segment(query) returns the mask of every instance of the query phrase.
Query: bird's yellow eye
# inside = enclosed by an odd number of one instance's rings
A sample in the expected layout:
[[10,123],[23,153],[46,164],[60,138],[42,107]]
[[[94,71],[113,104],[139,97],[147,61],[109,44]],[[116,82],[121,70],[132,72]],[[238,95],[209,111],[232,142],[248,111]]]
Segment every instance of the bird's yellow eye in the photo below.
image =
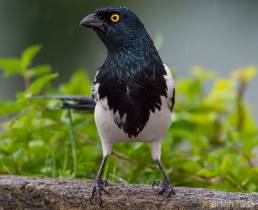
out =
[[120,16],[117,14],[112,14],[110,18],[113,23],[116,23],[120,20]]

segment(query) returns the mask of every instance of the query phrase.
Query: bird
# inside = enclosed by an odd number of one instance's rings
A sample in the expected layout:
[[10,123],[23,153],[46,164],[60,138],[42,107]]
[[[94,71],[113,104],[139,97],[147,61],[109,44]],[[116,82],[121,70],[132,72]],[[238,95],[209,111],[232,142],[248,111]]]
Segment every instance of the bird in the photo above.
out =
[[103,157],[95,181],[90,199],[95,200],[101,205],[103,201],[102,198],[103,193],[110,194],[106,189],[106,183],[102,177],[105,166],[108,158],[112,153],[112,145],[118,142],[143,142],[151,144],[151,154],[152,158],[156,163],[163,176],[163,181],[155,180],[153,186],[159,185],[158,194],[162,194],[167,193],[168,197],[176,193],[161,161],[161,144],[171,124],[171,115],[175,102],[175,83],[168,67],[163,62],[150,36],[140,18],[131,10],[125,7],[106,7],[96,9],[95,12],[85,17],[81,20],[80,25],[90,29],[94,31],[107,48],[107,56],[104,62],[96,73],[92,90],[92,97],[95,102],[94,107],[94,116],[96,125],[101,142],[103,153]]
[[95,181],[90,198],[91,204],[95,199],[101,208],[104,200],[102,198],[103,193],[110,195],[107,189],[108,182],[102,178],[104,169],[108,158],[112,153],[112,145],[117,142],[140,142],[149,143],[151,147],[151,155],[161,172],[163,179],[154,180],[152,187],[159,187],[157,194],[162,195],[167,193],[167,198],[176,193],[161,161],[161,144],[171,124],[171,115],[175,102],[175,83],[170,70],[167,65],[163,64],[162,60],[151,38],[142,22],[134,12],[125,7],[106,7],[96,9],[95,12],[85,17],[81,20],[80,25],[93,30],[103,42],[107,49],[107,56],[103,64],[96,72],[92,89],[92,96],[51,96],[41,95],[33,97],[35,98],[60,99],[63,103],[63,108],[67,109],[82,110],[94,113],[95,122],[101,142],[103,154],[101,163],[95,179]]

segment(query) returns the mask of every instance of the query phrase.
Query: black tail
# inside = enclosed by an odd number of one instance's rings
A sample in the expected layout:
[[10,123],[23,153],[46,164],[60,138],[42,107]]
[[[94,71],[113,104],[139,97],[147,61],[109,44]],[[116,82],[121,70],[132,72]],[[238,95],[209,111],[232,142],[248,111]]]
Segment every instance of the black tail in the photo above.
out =
[[67,109],[71,109],[85,111],[93,112],[95,108],[96,103],[95,102],[90,96],[54,96],[42,95],[38,95],[40,96],[36,96],[33,98],[44,99],[58,99],[62,101],[63,103],[63,104],[62,108]]

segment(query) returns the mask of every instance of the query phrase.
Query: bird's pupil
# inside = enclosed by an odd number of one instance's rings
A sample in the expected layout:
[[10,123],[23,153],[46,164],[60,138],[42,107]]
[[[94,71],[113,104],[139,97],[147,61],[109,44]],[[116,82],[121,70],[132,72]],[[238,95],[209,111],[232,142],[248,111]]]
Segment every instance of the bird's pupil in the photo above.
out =
[[119,15],[115,14],[114,13],[111,17],[111,19],[114,23],[115,22],[119,21]]

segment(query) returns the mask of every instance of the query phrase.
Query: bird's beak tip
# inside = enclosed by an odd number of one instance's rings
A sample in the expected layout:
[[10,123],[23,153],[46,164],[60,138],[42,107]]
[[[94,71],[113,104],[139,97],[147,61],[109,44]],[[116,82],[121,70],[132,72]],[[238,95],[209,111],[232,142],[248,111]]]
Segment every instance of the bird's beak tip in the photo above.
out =
[[102,23],[100,19],[99,19],[95,13],[91,14],[83,18],[80,22],[79,26],[82,26],[90,28],[98,28]]
[[79,26],[83,26],[87,27],[88,21],[87,17],[89,16],[87,16],[81,20],[79,24]]
[[82,23],[84,22],[82,20],[79,24],[79,26],[86,26]]

